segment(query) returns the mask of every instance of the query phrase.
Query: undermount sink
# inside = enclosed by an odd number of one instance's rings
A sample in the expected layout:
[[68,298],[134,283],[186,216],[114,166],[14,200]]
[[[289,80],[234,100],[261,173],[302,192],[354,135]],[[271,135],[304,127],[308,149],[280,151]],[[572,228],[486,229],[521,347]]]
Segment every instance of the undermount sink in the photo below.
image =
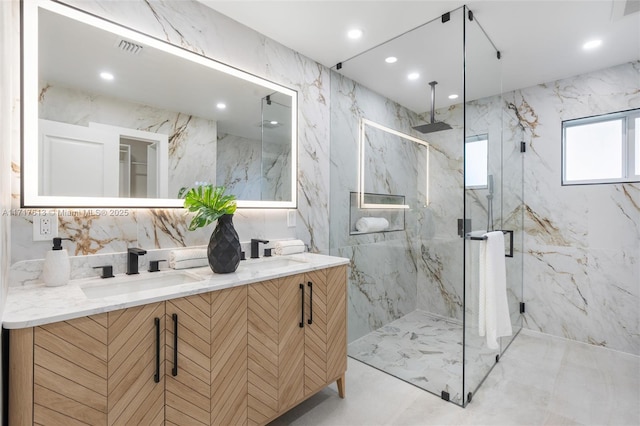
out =
[[162,288],[195,282],[201,279],[188,273],[170,271],[172,272],[164,272],[139,275],[124,276],[106,279],[94,280],[81,286],[81,288],[87,298],[93,299],[98,298],[136,293],[142,291]]
[[308,262],[304,261],[304,260],[278,256],[276,257],[265,257],[258,259],[250,259],[246,261],[240,263],[239,269],[252,269],[257,271],[261,271],[274,269],[281,268],[285,268],[293,266],[299,266]]

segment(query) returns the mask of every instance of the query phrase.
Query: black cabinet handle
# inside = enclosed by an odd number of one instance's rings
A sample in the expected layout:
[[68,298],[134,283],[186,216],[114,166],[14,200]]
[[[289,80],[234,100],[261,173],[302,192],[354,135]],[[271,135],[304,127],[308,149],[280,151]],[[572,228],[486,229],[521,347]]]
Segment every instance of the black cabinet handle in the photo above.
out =
[[313,321],[313,301],[312,303],[313,295],[313,291],[312,282],[309,281],[307,284],[309,288],[310,296],[310,307],[309,318],[307,321],[308,325],[312,325]]
[[154,378],[155,383],[160,383],[160,319],[156,317],[154,320],[155,324],[156,340],[156,366]]
[[299,286],[299,287],[301,291],[301,320],[299,324],[299,327],[302,328],[304,327],[304,284],[300,283]]
[[177,376],[178,372],[178,317],[176,313],[172,313],[172,317],[174,324],[174,362],[172,370],[172,374],[173,376]]

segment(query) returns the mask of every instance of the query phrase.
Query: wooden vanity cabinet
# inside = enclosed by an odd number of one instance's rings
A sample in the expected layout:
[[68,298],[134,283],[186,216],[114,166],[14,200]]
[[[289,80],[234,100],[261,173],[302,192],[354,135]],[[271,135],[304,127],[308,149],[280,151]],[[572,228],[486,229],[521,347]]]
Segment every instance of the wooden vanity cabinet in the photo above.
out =
[[[246,286],[114,311],[31,328],[10,330],[10,382],[9,413],[11,425],[71,425],[76,424],[109,425],[141,424],[148,425],[223,425],[246,424],[246,362]],[[177,319],[177,370],[175,359],[175,331]]]
[[344,374],[346,370],[346,267],[342,266],[283,278],[34,327],[10,330],[9,365],[9,425],[116,425],[133,424],[156,425],[224,425],[265,424],[331,383],[337,380],[340,396],[344,396]]
[[[55,323],[33,328],[11,331],[10,361],[25,362],[24,368],[28,368],[33,373],[33,388],[25,390],[26,384],[19,387],[31,396],[33,405],[22,407],[20,411],[10,410],[10,425],[42,424],[76,424],[80,422],[91,424],[107,424],[108,402],[108,345],[107,334],[108,322],[107,313],[68,321]],[[13,344],[14,334],[19,334],[19,338],[25,341],[24,352],[19,354],[15,353]],[[10,383],[10,404],[15,396],[19,405],[24,394],[15,394],[14,384]],[[32,413],[33,421],[27,413]],[[21,419],[15,419],[17,413]],[[9,379],[13,379],[11,371]]]
[[167,331],[165,385],[165,416],[167,425],[234,425],[246,423],[247,411],[247,287],[243,286],[167,301]]
[[346,267],[335,267],[287,277],[267,282],[250,285],[248,297],[249,415],[249,424],[264,424],[293,407],[334,381],[338,383],[340,396],[344,398],[344,375],[346,368]]

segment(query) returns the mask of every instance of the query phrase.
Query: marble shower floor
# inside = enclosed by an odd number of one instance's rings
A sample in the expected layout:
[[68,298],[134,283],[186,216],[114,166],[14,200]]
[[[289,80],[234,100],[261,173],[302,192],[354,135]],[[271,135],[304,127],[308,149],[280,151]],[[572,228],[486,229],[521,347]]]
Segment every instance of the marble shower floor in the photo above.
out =
[[[462,324],[454,321],[431,315],[423,311],[416,310],[350,343],[348,347],[348,354],[353,358],[439,396],[443,390],[450,394],[450,400],[460,405],[462,401]],[[470,330],[467,336],[466,356],[467,360],[465,375],[466,379],[465,393],[474,392],[495,361],[497,351],[489,350],[482,339]]]

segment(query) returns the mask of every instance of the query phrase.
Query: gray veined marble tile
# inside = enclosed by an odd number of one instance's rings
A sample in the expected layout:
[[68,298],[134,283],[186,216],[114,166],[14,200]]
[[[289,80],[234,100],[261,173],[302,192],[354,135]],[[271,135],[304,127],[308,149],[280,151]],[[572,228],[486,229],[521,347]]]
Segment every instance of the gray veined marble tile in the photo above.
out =
[[[428,391],[439,395],[443,391],[449,392],[451,401],[461,405],[463,398],[463,352],[463,330],[461,322],[449,320],[416,310],[348,344],[349,356]],[[468,330],[466,342],[466,383],[465,392],[474,392],[495,361],[496,351],[488,349],[484,343],[484,339],[474,335],[473,330]]]

